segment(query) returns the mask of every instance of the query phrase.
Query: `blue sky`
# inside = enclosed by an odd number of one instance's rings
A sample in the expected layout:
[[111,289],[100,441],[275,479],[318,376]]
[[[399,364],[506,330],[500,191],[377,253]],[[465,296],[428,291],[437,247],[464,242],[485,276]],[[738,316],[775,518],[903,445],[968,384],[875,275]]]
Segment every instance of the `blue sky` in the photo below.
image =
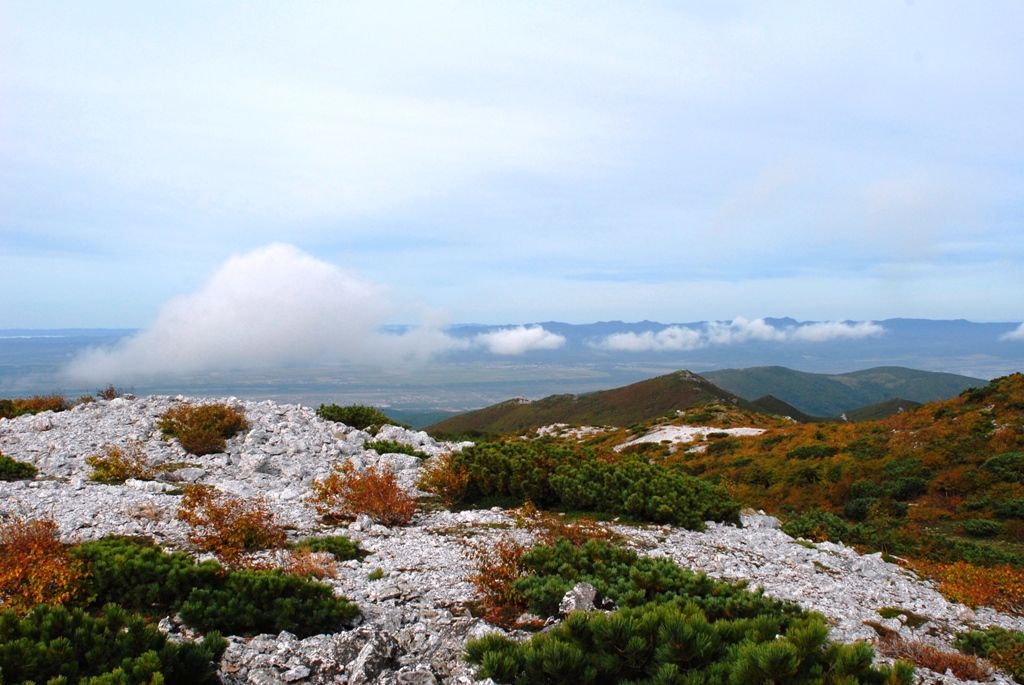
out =
[[1024,280],[1024,4],[1017,2],[414,3],[48,2],[0,2],[0,268],[9,292],[0,305],[0,327],[144,326],[174,298],[200,291],[230,258],[281,242],[387,293],[387,320],[500,323],[647,319],[678,321],[783,315],[818,320],[920,317],[1020,321]]

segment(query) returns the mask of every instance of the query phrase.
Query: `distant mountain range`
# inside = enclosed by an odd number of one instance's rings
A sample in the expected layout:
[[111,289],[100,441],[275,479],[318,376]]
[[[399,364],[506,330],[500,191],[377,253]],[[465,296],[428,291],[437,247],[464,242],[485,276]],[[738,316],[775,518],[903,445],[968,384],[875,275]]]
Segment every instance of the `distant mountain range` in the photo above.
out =
[[900,367],[879,367],[840,374],[821,374],[799,371],[779,366],[768,366],[703,372],[702,376],[718,386],[744,398],[752,400],[769,394],[812,416],[834,417],[868,406],[899,399],[909,408],[924,403],[952,397],[968,388],[984,385],[987,380],[954,374],[923,371]]
[[521,433],[551,424],[627,426],[712,402],[724,402],[737,408],[789,417],[801,422],[834,420],[844,414],[851,421],[878,419],[915,407],[921,403],[953,397],[968,388],[984,385],[987,381],[968,377],[896,367],[882,367],[835,375],[813,374],[780,367],[757,367],[748,369],[732,369],[700,375],[683,370],[620,387],[580,395],[560,394],[533,401],[517,398],[449,418],[429,426],[426,430],[434,435],[497,435]]

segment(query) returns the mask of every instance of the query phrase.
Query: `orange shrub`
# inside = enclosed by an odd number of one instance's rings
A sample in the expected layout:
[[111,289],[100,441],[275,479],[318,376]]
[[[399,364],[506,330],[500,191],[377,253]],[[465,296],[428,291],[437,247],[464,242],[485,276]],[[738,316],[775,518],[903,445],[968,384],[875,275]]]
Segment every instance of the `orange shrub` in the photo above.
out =
[[521,561],[529,546],[521,544],[509,535],[504,535],[495,542],[489,541],[470,546],[469,557],[476,568],[468,579],[478,592],[477,606],[482,618],[496,625],[512,628],[516,623],[517,619],[527,608],[526,598],[514,586],[515,581],[524,576],[525,570]]
[[961,561],[950,564],[923,562],[915,562],[914,567],[918,572],[936,579],[939,583],[938,588],[943,595],[952,600],[971,606],[986,606],[1002,611],[1024,616],[1024,570],[1008,565],[981,567]]
[[246,552],[277,547],[284,544],[286,537],[284,530],[277,524],[262,499],[246,499],[227,496],[208,486],[190,485],[185,487],[183,497],[177,512],[177,518],[192,526],[191,541],[203,550],[212,552],[229,566],[241,566]]
[[60,542],[56,523],[50,519],[34,519],[26,521],[16,518],[0,527],[0,605],[23,614],[38,604],[58,605],[69,601],[79,594],[80,586],[85,574],[81,563],[70,556],[65,546]]
[[444,505],[450,507],[462,500],[468,487],[470,478],[468,470],[462,466],[453,466],[450,454],[444,454],[430,461],[429,465],[423,469],[417,485],[420,489],[438,496]]
[[103,483],[123,483],[126,479],[152,480],[156,473],[142,450],[140,443],[136,442],[123,447],[114,445],[105,446],[103,454],[86,457],[86,463],[94,469],[89,479]]
[[43,396],[37,395],[29,398],[0,399],[0,418],[13,418],[28,414],[35,414],[45,411],[61,412],[68,409],[69,405],[62,395],[53,395]]
[[913,662],[918,666],[943,674],[949,669],[960,680],[987,681],[992,670],[985,662],[977,657],[957,652],[944,651],[926,642],[915,640],[906,640],[893,633],[886,633],[879,638],[877,646],[880,652],[888,656]]
[[182,446],[187,452],[199,456],[221,452],[226,448],[226,439],[248,428],[249,425],[243,413],[227,404],[215,403],[201,405],[181,404],[166,411],[159,419],[158,426],[164,435],[177,438]]
[[322,480],[314,480],[312,484],[313,492],[308,501],[322,517],[333,521],[350,519],[364,513],[383,525],[404,525],[410,522],[417,509],[416,500],[398,485],[395,475],[388,469],[369,467],[363,472],[356,471],[351,463],[336,466],[335,471]]
[[337,574],[335,559],[332,554],[325,552],[314,552],[308,549],[292,550],[284,568],[286,573],[303,577],[328,578],[335,578]]

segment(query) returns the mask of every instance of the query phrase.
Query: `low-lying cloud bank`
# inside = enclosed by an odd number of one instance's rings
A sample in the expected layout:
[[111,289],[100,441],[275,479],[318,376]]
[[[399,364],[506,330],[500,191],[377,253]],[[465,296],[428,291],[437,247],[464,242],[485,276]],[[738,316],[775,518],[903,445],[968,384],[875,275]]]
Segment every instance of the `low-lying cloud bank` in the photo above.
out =
[[479,348],[501,355],[518,355],[532,350],[558,348],[566,339],[539,326],[522,326],[481,334],[469,339],[453,337],[436,325],[415,326],[401,333],[383,333],[381,327],[397,313],[407,314],[392,303],[383,288],[287,245],[276,244],[228,259],[198,291],[167,301],[150,327],[110,348],[93,348],[73,359],[64,371],[70,379],[85,383],[124,383],[146,379],[223,370],[266,368],[323,363],[391,363],[401,361],[420,361],[451,351]]
[[565,345],[566,340],[565,336],[548,331],[540,325],[525,326],[521,325],[479,334],[473,337],[474,344],[481,346],[493,354],[506,355],[520,355],[530,351],[539,350],[550,350],[557,349]]
[[1000,336],[1000,341],[1024,341],[1024,323],[1021,323],[1017,328]]
[[689,351],[709,347],[758,341],[765,342],[825,342],[844,339],[858,339],[880,336],[886,331],[881,325],[873,322],[818,322],[778,328],[761,318],[750,320],[740,317],[728,322],[708,322],[699,327],[671,326],[658,331],[626,332],[612,334],[590,343],[593,347],[615,351],[636,352],[663,351]]

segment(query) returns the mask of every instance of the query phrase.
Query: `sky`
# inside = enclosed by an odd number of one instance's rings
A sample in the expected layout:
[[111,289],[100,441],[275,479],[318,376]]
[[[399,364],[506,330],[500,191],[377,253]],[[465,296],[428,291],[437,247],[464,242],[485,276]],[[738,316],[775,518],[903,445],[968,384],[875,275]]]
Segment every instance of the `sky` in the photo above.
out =
[[[652,320],[671,322],[788,316],[811,321],[872,321],[897,316],[1019,322],[1024,312],[1024,2],[981,2],[445,2],[67,2],[0,0],[0,268],[8,293],[0,302],[0,327],[148,327],[216,320],[217,307],[195,314],[196,302],[234,302],[215,287],[246,288],[286,313],[294,302],[316,302],[302,312],[344,311],[359,332],[387,323],[419,323],[425,333],[407,353],[441,344],[428,333],[447,323],[522,324],[541,321]],[[538,328],[519,328],[513,344],[557,345]],[[618,339],[617,345],[679,345],[686,341]],[[499,351],[508,339],[482,339],[473,343]],[[305,323],[332,334],[339,321]],[[331,299],[318,296],[320,287],[336,287]]]

